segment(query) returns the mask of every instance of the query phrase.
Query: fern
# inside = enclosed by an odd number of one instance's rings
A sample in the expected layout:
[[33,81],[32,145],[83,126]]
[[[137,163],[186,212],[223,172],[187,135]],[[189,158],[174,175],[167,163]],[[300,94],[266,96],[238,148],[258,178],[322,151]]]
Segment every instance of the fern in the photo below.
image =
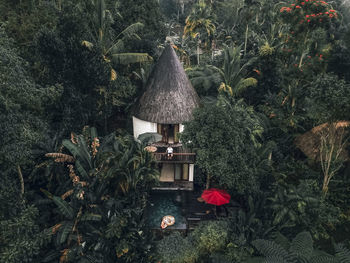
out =
[[302,232],[298,234],[297,235],[293,240],[291,244],[290,251],[291,252],[299,256],[299,257],[303,257],[307,259],[308,259],[312,256],[313,252],[313,241],[311,236],[309,232]]
[[256,240],[251,243],[256,247],[258,251],[265,255],[267,263],[277,262],[284,263],[282,262],[291,263],[350,263],[350,251],[342,245],[336,245],[335,249],[337,253],[335,257],[325,252],[313,249],[313,241],[311,236],[309,232],[301,232],[292,241],[289,249],[287,249],[288,245],[288,242],[284,236],[280,234],[276,238],[276,242],[284,242],[284,249],[281,245],[271,241],[263,240]]
[[321,255],[313,257],[309,260],[309,263],[339,263],[339,261],[334,257],[330,255]]
[[274,240],[277,244],[281,245],[286,251],[289,251],[290,245],[290,243],[288,239],[283,235],[279,232],[277,232]]
[[350,250],[346,248],[343,244],[339,244],[335,245],[336,254],[336,258],[338,259],[340,263],[350,263]]
[[284,262],[287,257],[288,259],[288,252],[281,246],[272,241],[271,241],[259,239],[252,242],[252,243],[257,249],[260,252],[268,258],[272,260],[276,259],[280,260],[281,263]]

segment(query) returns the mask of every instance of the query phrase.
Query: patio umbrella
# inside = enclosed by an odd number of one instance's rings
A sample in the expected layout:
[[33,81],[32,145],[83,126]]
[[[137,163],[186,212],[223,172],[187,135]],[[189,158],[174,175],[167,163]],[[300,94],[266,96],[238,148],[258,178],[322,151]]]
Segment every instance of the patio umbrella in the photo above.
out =
[[204,190],[201,196],[201,197],[206,203],[211,204],[218,206],[229,203],[231,196],[224,190],[219,189],[215,188],[211,188],[211,189]]

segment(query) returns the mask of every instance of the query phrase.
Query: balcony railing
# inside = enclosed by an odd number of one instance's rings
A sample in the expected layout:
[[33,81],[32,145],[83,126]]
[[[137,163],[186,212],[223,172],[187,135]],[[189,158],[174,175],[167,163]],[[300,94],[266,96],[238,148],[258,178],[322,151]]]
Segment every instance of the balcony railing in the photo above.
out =
[[156,161],[161,162],[173,162],[190,163],[194,163],[195,161],[195,153],[173,153],[173,155],[171,158],[167,153],[163,153],[155,152],[156,153],[152,153],[156,160]]

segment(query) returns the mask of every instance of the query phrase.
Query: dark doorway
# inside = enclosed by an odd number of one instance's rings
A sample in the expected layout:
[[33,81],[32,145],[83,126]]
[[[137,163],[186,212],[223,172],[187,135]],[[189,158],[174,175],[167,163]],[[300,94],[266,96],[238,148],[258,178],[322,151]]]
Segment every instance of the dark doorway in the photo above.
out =
[[162,136],[162,142],[166,143],[170,143],[170,144],[179,142],[178,137],[179,129],[179,125],[177,124],[158,124],[157,127],[157,133],[161,134]]

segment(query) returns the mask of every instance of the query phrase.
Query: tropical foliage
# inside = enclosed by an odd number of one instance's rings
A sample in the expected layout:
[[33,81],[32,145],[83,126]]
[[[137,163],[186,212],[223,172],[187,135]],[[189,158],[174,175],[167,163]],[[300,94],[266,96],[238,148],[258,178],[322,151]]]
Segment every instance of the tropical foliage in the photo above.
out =
[[[349,124],[350,118],[350,7],[348,1],[290,0],[279,2],[271,0],[67,0],[63,1],[1,0],[0,5],[0,166],[0,262],[221,262],[349,262],[350,206]],[[225,208],[225,217],[195,225],[185,233],[152,232],[146,224],[147,208],[152,187],[157,184],[159,168],[145,148],[145,141],[136,141],[132,136],[132,113],[143,91],[148,78],[166,43],[171,42],[201,100],[200,107],[194,111],[192,120],[184,124],[181,140],[196,156],[194,185],[196,194],[209,187],[224,188],[231,194],[231,201]]]

